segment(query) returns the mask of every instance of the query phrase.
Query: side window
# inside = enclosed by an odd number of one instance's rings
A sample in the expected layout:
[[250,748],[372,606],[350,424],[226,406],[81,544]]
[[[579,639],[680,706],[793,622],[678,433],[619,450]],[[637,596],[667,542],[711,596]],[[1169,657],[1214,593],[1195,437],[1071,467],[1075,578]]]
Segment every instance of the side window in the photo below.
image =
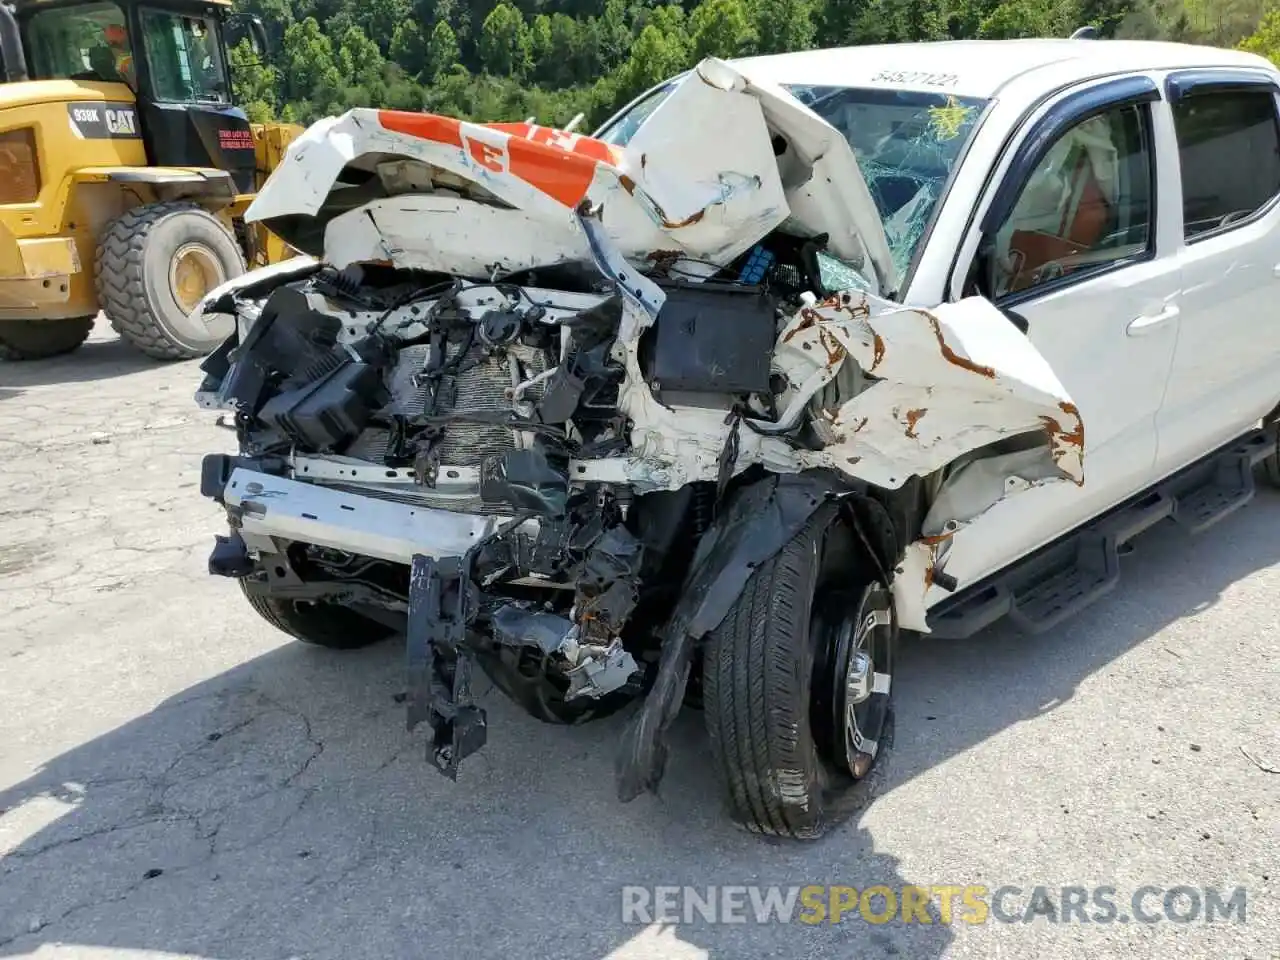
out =
[[1148,254],[1154,234],[1153,174],[1148,107],[1144,105],[1127,105],[1087,118],[1065,132],[1055,141],[1022,185],[1009,217],[994,235],[985,235],[978,255],[984,292],[992,299],[1006,298],[1070,276],[1082,276]]
[[1172,106],[1179,151],[1183,192],[1184,236],[1190,241],[1250,217],[1280,193],[1280,133],[1277,128],[1275,99],[1269,88],[1256,91],[1233,91],[1189,96]]
[[181,16],[166,12],[147,10],[142,15],[144,44],[156,100],[172,102],[200,101],[227,102],[226,70],[223,64],[213,21],[201,17]]
[[123,82],[132,87],[136,87],[136,74],[133,64],[133,55],[123,10],[113,3],[90,3],[75,6],[41,10],[32,16],[27,29],[30,42],[30,66],[33,79],[69,79]]

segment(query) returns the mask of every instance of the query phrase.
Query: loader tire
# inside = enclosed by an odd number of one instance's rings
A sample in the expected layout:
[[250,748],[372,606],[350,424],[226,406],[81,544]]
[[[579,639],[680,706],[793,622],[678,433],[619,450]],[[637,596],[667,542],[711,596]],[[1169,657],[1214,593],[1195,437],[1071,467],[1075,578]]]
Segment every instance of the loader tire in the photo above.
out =
[[73,318],[56,320],[0,320],[0,360],[11,361],[38,360],[68,353],[82,346],[92,330],[93,318]]
[[[871,618],[891,624],[874,641],[874,670],[891,677],[893,633],[890,597],[834,510],[823,507],[777,555],[757,567],[734,606],[709,637],[703,661],[704,715],[715,761],[726,788],[730,816],[750,832],[799,839],[817,839],[853,810],[853,784],[867,778],[891,738],[892,721],[887,680],[884,691],[858,703],[856,709],[871,757],[857,760],[857,775],[842,716],[848,703],[842,694],[855,639]],[[882,627],[866,629],[867,640]],[[837,639],[843,623],[844,640]]]
[[96,283],[99,302],[115,330],[144,354],[160,360],[188,359],[209,354],[230,334],[231,329],[212,328],[191,319],[189,315],[203,295],[222,283],[246,272],[244,259],[233,234],[215,217],[193,202],[175,201],[136,207],[110,222],[99,241],[96,259]]
[[240,586],[251,608],[270,625],[302,642],[331,649],[358,649],[391,637],[395,632],[392,628],[369,619],[347,608],[332,603],[299,601],[251,593],[240,579]]

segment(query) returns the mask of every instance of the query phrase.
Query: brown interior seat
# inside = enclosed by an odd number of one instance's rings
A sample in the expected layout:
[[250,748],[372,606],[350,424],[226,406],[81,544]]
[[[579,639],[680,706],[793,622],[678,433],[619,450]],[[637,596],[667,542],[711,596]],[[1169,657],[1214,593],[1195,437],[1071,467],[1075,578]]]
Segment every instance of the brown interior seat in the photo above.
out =
[[1045,265],[1092,249],[1104,235],[1111,220],[1111,209],[1087,153],[1082,151],[1073,171],[1071,180],[1072,198],[1067,204],[1057,234],[1031,230],[1013,230],[1010,240],[1010,258],[1014,265],[1014,272],[1008,287],[1011,292],[1025,289],[1033,283],[1037,272]]

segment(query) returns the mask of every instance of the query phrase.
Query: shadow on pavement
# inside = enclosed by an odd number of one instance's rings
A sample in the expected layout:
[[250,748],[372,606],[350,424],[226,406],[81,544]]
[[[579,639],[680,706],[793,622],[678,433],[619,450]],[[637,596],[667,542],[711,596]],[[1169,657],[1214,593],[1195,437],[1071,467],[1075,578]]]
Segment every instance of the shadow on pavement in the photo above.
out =
[[[0,954],[15,956],[55,942],[243,960],[279,957],[507,957],[534,958],[807,956],[939,958],[957,935],[949,926],[851,923],[819,926],[691,923],[664,934],[621,922],[622,885],[799,884],[898,885],[938,879],[904,877],[892,852],[876,849],[858,818],[816,845],[768,842],[731,828],[721,809],[699,715],[687,711],[675,728],[672,762],[660,796],[622,805],[614,797],[612,755],[623,717],[579,728],[544,727],[490,693],[491,742],[451,785],[422,762],[422,736],[404,733],[400,703],[401,652],[394,644],[338,655],[292,643],[174,696],[145,716],[64,754],[0,798],[17,824],[31,824],[0,864]],[[1235,580],[1280,560],[1280,542],[1254,512],[1280,504],[1280,494],[1261,492],[1265,502],[1226,520],[1208,536],[1234,538],[1215,565],[1197,564],[1197,548],[1169,524],[1139,539],[1117,593],[1053,634],[1031,639],[1000,629],[965,642],[914,641],[902,649],[896,743],[863,806],[996,733],[1070,699],[1080,682],[1176,619],[1212,604]]]
[[110,331],[105,322],[100,320],[93,338],[71,353],[49,359],[12,362],[0,360],[0,401],[20,394],[22,389],[61,383],[90,382],[123,377],[157,368],[165,363],[148,357]]

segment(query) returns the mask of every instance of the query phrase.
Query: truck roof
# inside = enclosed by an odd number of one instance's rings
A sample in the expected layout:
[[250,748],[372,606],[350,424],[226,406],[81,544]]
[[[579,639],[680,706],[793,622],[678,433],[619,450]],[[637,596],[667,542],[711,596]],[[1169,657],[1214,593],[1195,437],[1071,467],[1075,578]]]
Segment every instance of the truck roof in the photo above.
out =
[[1034,84],[1034,72],[1052,66],[1062,67],[1070,61],[1079,65],[1081,79],[1121,72],[1218,66],[1275,69],[1265,58],[1244,52],[1197,45],[1164,42],[1074,39],[1016,39],[1008,40],[968,40],[874,45],[813,50],[735,60],[735,64],[754,79],[773,83],[914,89],[989,99],[1010,82],[1024,79]]

